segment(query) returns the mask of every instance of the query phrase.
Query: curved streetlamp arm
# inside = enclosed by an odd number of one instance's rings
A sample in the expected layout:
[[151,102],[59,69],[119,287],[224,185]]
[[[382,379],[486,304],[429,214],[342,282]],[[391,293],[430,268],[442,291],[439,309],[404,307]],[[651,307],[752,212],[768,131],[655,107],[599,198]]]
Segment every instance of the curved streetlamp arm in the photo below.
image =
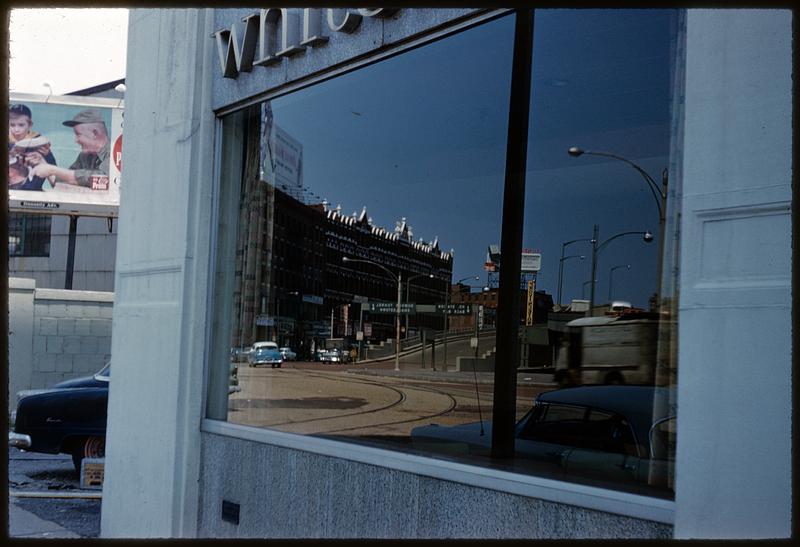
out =
[[627,232],[623,232],[615,235],[607,239],[598,245],[596,250],[596,254],[599,254],[602,249],[609,243],[613,240],[620,237],[627,235],[644,235],[648,233],[647,231],[631,231]]
[[582,154],[610,157],[624,162],[632,167],[644,177],[650,188],[656,201],[658,208],[660,217],[663,217],[663,213],[661,201],[666,198],[665,194],[659,189],[657,184],[651,176],[639,166],[626,158],[617,155],[612,153],[597,151],[585,150]]

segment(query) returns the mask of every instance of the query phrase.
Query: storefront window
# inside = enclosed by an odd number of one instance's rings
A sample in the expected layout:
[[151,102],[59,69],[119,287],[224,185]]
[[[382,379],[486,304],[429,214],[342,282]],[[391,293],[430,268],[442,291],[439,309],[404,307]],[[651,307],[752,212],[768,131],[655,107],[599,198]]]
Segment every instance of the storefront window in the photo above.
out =
[[[672,48],[671,12],[593,12],[548,10],[536,13],[522,276],[520,280],[519,356],[516,396],[517,433],[515,458],[499,460],[491,455],[498,303],[503,201],[515,19],[508,15],[312,86],[222,116],[208,417],[228,422],[381,447],[496,468],[643,492],[656,483],[648,480],[647,428],[622,405],[600,409],[555,389],[561,384],[595,382],[580,376],[591,352],[581,346],[593,336],[568,323],[580,317],[590,323],[625,322],[638,355],[648,361],[661,340],[658,286],[658,250],[664,237],[652,194],[629,166],[588,154],[572,158],[566,150],[574,145],[618,153],[655,173],[669,163]],[[628,383],[629,369],[654,368],[638,361],[608,368]],[[630,398],[653,400],[652,373]],[[563,241],[582,238],[567,250],[585,258],[560,261]],[[594,261],[596,284],[586,287],[585,265]],[[598,383],[617,383],[613,373]]]

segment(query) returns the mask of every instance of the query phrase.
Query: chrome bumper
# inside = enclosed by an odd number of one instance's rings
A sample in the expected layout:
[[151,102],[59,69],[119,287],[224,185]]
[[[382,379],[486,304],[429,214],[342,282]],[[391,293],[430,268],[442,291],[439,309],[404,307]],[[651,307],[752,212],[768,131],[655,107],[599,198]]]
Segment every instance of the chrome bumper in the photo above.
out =
[[32,443],[31,439],[29,435],[14,433],[16,432],[9,432],[8,435],[9,442],[9,446],[18,448],[25,449],[30,447]]

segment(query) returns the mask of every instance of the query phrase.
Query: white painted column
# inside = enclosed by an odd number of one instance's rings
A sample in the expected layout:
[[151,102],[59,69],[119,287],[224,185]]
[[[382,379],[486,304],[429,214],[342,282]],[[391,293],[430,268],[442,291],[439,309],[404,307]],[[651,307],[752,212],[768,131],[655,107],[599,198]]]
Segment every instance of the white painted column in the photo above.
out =
[[682,224],[679,335],[679,374],[675,538],[783,538],[791,535],[791,204],[792,89],[791,12],[787,10],[689,10],[687,19],[683,220]]
[[196,534],[205,328],[206,290],[208,279],[213,157],[213,114],[211,110],[211,84],[216,52],[212,48],[212,9],[131,10],[129,21],[124,159],[126,172],[121,198],[115,284],[116,292],[113,325],[111,386],[101,528],[101,537],[192,537]]

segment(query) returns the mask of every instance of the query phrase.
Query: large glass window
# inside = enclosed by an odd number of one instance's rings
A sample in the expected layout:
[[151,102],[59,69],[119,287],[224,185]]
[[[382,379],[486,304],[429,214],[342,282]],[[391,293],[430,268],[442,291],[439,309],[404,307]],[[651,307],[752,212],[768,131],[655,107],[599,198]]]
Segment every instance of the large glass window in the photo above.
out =
[[[669,497],[670,481],[652,479],[648,442],[659,395],[670,392],[669,381],[655,382],[656,356],[669,337],[668,298],[659,292],[662,244],[674,206],[651,190],[641,173],[653,172],[658,189],[669,158],[675,15],[669,11],[605,11],[543,10],[536,15],[522,270],[518,286],[500,288],[501,238],[510,227],[502,219],[514,37],[514,16],[505,16],[354,71],[222,116],[208,418],[357,443]],[[495,369],[497,330],[501,289],[519,297],[517,380],[510,402],[518,419],[515,457],[491,457]],[[674,371],[674,361],[665,356],[663,366]]]

